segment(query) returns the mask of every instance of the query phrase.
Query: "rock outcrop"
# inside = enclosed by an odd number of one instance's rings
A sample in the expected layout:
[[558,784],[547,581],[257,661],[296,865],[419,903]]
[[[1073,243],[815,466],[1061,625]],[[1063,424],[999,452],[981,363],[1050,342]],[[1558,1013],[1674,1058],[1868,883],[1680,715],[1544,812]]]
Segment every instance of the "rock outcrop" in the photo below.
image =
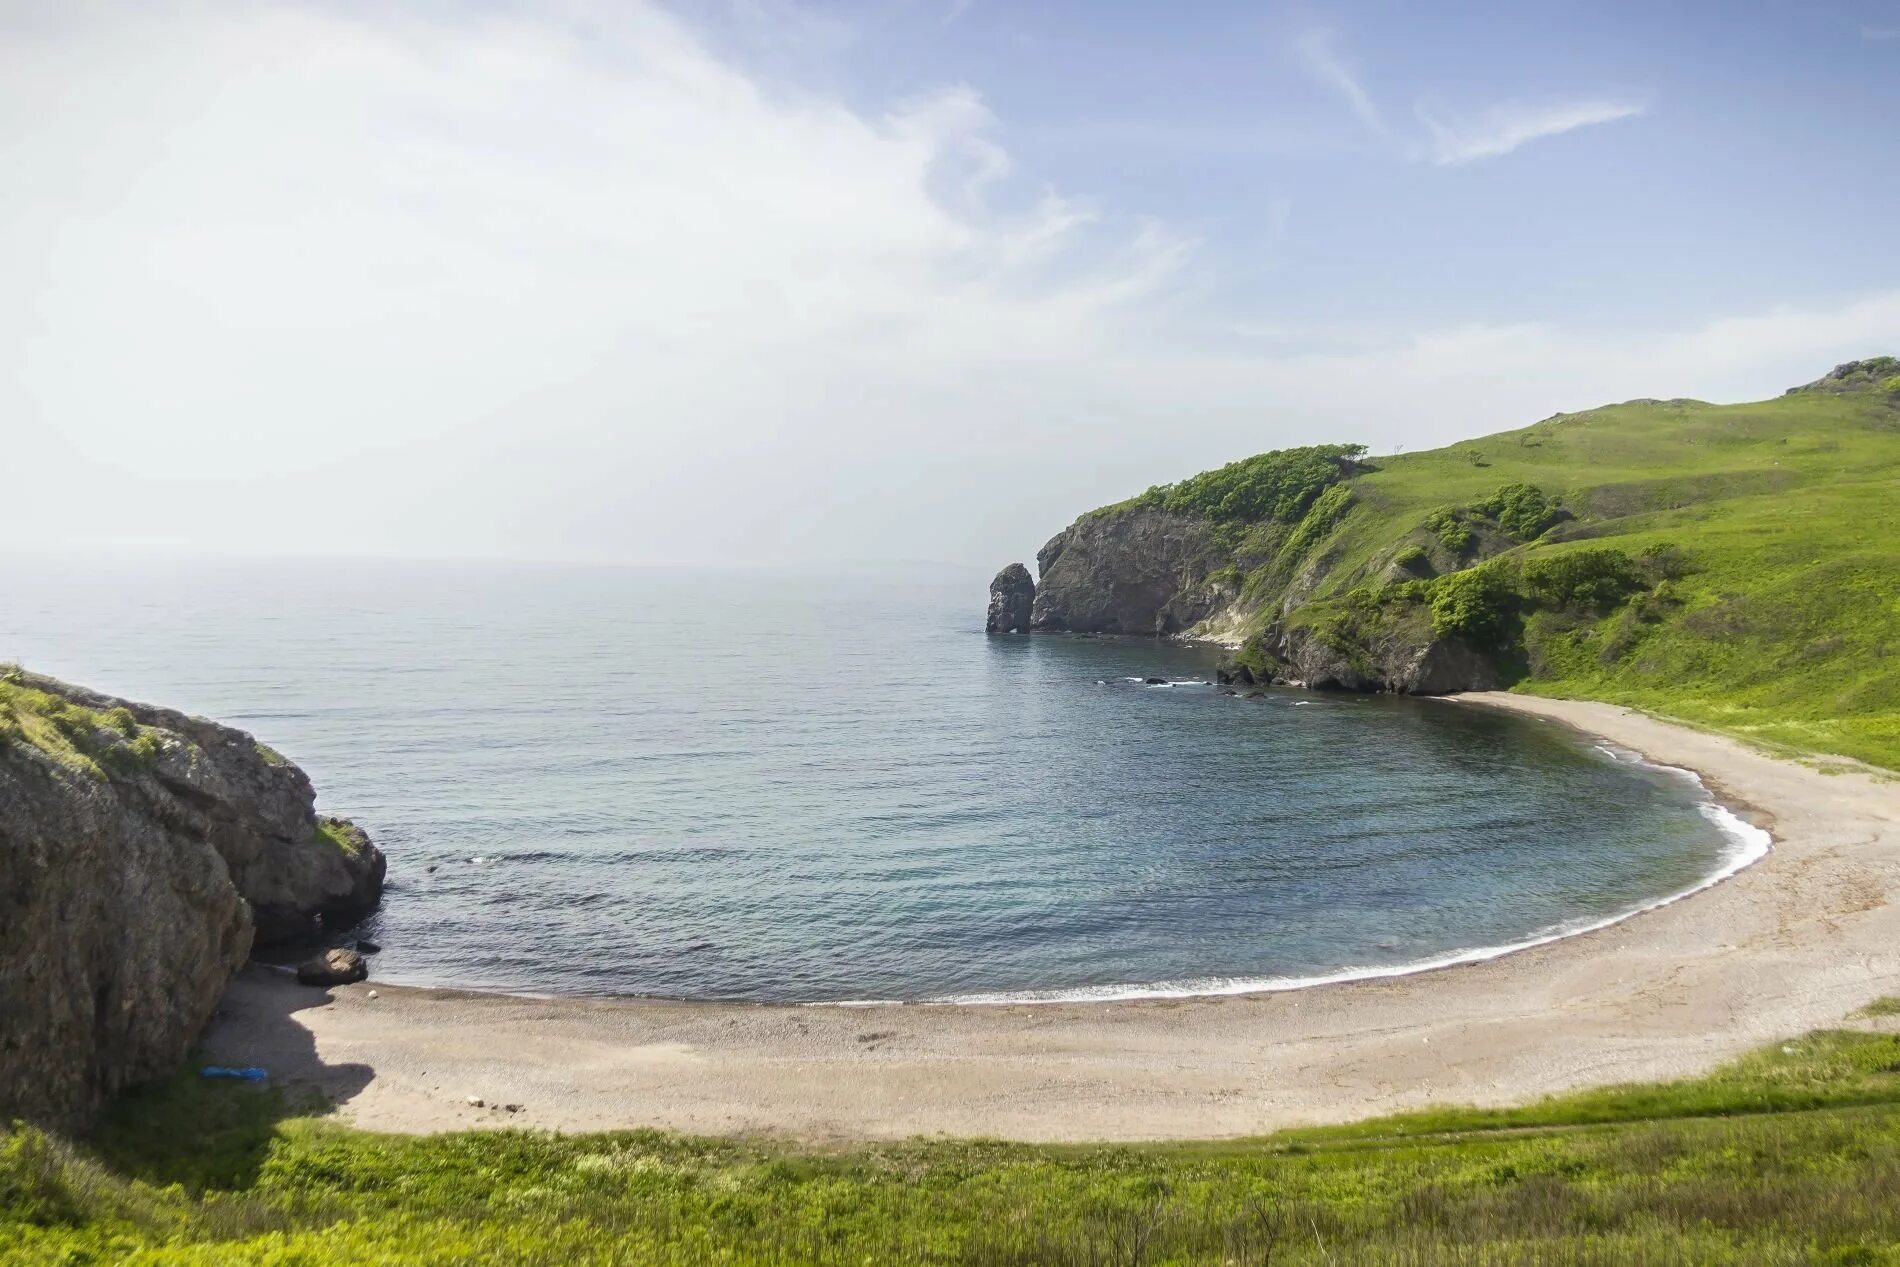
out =
[[1135,508],[1100,512],[1081,518],[1046,544],[1038,554],[1041,582],[1034,599],[1033,630],[1151,635],[1179,633],[1212,613],[1219,597],[1202,585],[1210,572],[1223,561],[1213,539],[1213,527],[1206,519],[1158,510]]
[[1900,357],[1882,356],[1840,364],[1827,374],[1813,382],[1787,389],[1786,395],[1805,393],[1826,393],[1833,394],[1870,391],[1900,397]]
[[314,815],[312,787],[303,772],[241,731],[164,709],[130,703],[15,670],[0,678],[0,1122],[14,1115],[58,1126],[80,1125],[117,1090],[168,1073],[189,1051],[223,990],[254,944],[346,927],[373,908],[381,893],[384,857],[354,825]]
[[[1500,688],[1508,684],[1493,658],[1458,639],[1435,636],[1428,627],[1392,629],[1362,643],[1327,639],[1306,628],[1275,627],[1269,629],[1256,645],[1270,660],[1270,680],[1313,689],[1429,695]],[[1265,676],[1258,664],[1250,666],[1255,680]]]
[[994,634],[1030,631],[1037,586],[1025,566],[1020,563],[1012,563],[1001,570],[992,581],[986,620],[986,632]]

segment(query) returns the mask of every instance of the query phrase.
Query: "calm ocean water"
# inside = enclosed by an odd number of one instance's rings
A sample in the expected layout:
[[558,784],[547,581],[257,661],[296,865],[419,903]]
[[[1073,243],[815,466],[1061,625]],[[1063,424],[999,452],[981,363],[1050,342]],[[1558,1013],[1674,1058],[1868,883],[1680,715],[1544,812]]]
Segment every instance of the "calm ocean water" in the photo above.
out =
[[1414,964],[1598,921],[1698,883],[1738,850],[1690,779],[1628,761],[1553,725],[1438,702],[1274,692],[1262,701],[1222,696],[1209,684],[1213,653],[1140,641],[983,635],[986,573],[923,569],[843,575],[367,563],[36,563],[0,562],[0,657],[115,693],[196,711],[248,729],[306,767],[324,810],[356,818],[390,854],[393,888],[375,925],[383,981],[775,1001],[1205,990]]

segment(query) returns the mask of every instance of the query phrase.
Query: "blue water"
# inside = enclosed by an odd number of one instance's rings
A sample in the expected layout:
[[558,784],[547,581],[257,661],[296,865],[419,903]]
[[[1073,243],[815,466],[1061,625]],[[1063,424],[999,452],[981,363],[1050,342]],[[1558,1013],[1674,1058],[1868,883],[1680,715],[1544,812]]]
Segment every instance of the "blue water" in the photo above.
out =
[[1695,884],[1735,851],[1689,779],[1624,760],[1555,725],[1441,702],[1274,691],[1259,701],[1221,695],[1210,685],[1212,652],[1133,640],[983,635],[986,574],[939,568],[818,575],[366,563],[69,563],[0,563],[0,656],[98,688],[213,716],[252,731],[310,771],[323,809],[357,819],[389,853],[392,889],[374,925],[379,979],[533,990],[767,1000],[847,1000],[1204,989],[1412,964],[1599,920]]

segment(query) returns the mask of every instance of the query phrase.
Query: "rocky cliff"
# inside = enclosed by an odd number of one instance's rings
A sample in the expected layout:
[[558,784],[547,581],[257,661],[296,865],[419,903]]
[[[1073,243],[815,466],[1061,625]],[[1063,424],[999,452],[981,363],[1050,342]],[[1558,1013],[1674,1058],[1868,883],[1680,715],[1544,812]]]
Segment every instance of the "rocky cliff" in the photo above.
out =
[[1202,583],[1224,558],[1214,542],[1213,525],[1203,518],[1147,508],[1132,508],[1085,516],[1048,542],[1037,554],[1041,578],[1035,594],[1032,628],[1043,631],[1094,632],[1151,635],[1180,633],[1207,617],[1219,603]]
[[0,674],[0,1121],[15,1115],[60,1126],[79,1125],[119,1089],[166,1073],[186,1056],[230,978],[257,942],[296,939],[347,926],[375,908],[383,881],[384,857],[357,827],[314,814],[312,787],[303,772],[241,731],[167,710],[115,699],[15,669]]

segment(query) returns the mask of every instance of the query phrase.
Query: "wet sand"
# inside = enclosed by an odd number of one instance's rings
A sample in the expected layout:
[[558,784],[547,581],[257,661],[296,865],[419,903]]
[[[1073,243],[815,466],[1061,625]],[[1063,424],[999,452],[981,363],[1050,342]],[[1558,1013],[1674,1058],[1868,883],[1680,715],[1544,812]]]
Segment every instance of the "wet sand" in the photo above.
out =
[[1477,964],[1279,993],[1191,999],[1021,1005],[810,1007],[524,997],[366,983],[325,992],[253,966],[234,983],[206,1040],[214,1061],[268,1066],[277,1082],[317,1086],[338,1101],[341,1118],[370,1129],[417,1132],[504,1125],[581,1130],[650,1126],[700,1133],[753,1133],[821,1140],[948,1134],[1047,1141],[1203,1138],[1256,1134],[1289,1125],[1341,1121],[1438,1103],[1503,1104],[1588,1085],[1692,1075],[1751,1047],[1826,1025],[1879,995],[1900,993],[1900,784],[1859,771],[1828,773],[1611,705],[1491,693],[1461,696],[1446,707],[1498,706],[1569,723],[1661,763],[1695,769],[1731,810],[1774,834],[1768,857],[1709,890],[1605,928]]

